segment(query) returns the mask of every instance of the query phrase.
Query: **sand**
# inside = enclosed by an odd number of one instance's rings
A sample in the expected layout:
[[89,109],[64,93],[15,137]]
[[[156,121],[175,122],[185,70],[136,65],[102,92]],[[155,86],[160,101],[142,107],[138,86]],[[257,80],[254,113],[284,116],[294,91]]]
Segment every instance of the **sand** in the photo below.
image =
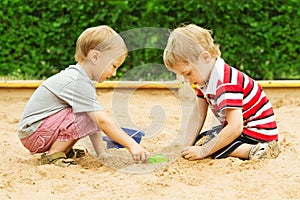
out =
[[[20,116],[33,90],[17,89],[0,89],[0,133],[1,137],[0,148],[0,180],[0,199],[28,199],[32,200],[55,199],[71,199],[75,200],[88,199],[195,199],[203,200],[208,199],[300,199],[300,107],[300,90],[269,91],[271,101],[274,106],[280,133],[279,140],[282,151],[278,158],[272,160],[244,161],[234,158],[229,158],[218,160],[206,159],[195,161],[187,161],[180,157],[183,136],[182,132],[193,101],[189,98],[179,98],[177,93],[167,90],[152,90],[122,91],[98,90],[99,100],[108,113],[120,126],[145,130],[146,135],[140,143],[153,153],[161,153],[169,158],[169,163],[153,164],[134,164],[127,149],[108,149],[109,160],[101,161],[94,157],[91,149],[89,155],[78,160],[79,165],[66,168],[62,168],[52,165],[39,165],[40,154],[31,155],[21,144],[17,136],[16,131]],[[88,140],[83,140],[77,145],[90,148]],[[206,128],[213,124],[214,119],[210,116]]]

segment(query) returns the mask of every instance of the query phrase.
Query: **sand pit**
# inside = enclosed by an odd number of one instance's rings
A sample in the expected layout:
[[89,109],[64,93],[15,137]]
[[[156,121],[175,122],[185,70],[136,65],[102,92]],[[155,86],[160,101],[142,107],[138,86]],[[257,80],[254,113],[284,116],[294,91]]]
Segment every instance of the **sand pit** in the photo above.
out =
[[[33,91],[32,89],[17,89],[1,88],[0,93],[0,133],[1,137],[0,148],[1,153],[0,178],[0,199],[28,199],[32,200],[57,199],[163,199],[224,199],[300,199],[300,122],[300,89],[274,89],[266,90],[274,107],[280,132],[280,143],[283,151],[276,160],[244,161],[232,158],[217,160],[207,159],[196,161],[187,161],[180,157],[180,153],[183,135],[179,132],[185,128],[184,123],[189,112],[189,106],[193,103],[187,98],[178,98],[177,94],[169,90],[137,90],[129,96],[126,90],[117,93],[107,89],[98,90],[99,100],[106,110],[107,114],[113,116],[120,126],[143,129],[147,135],[140,141],[148,150],[154,153],[162,153],[169,158],[169,163],[151,164],[134,164],[127,150],[123,149],[108,149],[109,159],[105,161],[100,161],[91,154],[78,160],[79,165],[66,168],[62,168],[51,165],[39,165],[39,155],[30,155],[17,138],[16,130],[19,119],[25,105]],[[89,146],[88,141],[82,141],[79,145]],[[212,120],[207,126],[213,124]]]

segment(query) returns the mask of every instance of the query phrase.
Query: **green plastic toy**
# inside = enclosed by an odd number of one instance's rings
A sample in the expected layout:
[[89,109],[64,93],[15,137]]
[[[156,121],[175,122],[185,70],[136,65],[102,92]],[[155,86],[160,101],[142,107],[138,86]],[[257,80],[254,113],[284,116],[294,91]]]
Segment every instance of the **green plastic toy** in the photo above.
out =
[[149,162],[153,164],[163,163],[164,162],[168,162],[169,160],[168,158],[161,154],[156,154],[152,155],[149,159]]

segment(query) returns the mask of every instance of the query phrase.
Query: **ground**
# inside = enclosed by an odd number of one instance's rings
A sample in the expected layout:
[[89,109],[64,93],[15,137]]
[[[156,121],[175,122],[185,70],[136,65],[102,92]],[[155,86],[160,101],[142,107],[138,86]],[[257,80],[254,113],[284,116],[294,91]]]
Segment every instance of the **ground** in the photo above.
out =
[[[253,161],[244,161],[234,158],[229,158],[218,160],[206,159],[195,161],[187,161],[180,157],[184,126],[192,102],[191,98],[178,97],[177,93],[167,90],[140,90],[130,93],[105,90],[98,90],[99,100],[106,110],[107,114],[114,118],[120,126],[143,129],[146,135],[140,143],[153,153],[162,153],[169,158],[169,163],[155,164],[134,164],[126,149],[108,149],[109,161],[100,161],[93,156],[92,149],[88,156],[78,160],[79,165],[66,168],[62,168],[51,165],[39,165],[40,155],[31,155],[21,144],[17,136],[16,131],[20,116],[33,90],[15,89],[0,89],[0,133],[1,137],[0,148],[1,153],[0,178],[0,199],[28,199],[32,200],[55,199],[164,199],[224,199],[300,199],[300,125],[299,120],[300,114],[300,97],[299,90],[288,94],[279,91],[271,94],[270,98],[274,108],[280,132],[279,140],[282,152],[277,159]],[[90,149],[88,140],[83,140],[78,144]],[[205,126],[207,127],[212,124],[213,119]]]

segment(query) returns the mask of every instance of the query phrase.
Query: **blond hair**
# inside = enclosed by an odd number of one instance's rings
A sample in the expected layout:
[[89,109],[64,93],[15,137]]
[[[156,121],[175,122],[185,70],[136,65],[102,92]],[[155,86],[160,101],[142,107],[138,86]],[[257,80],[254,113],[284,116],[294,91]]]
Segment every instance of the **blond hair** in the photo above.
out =
[[102,26],[92,27],[87,29],[83,32],[81,34],[78,38],[76,44],[75,60],[78,62],[83,62],[86,58],[90,50],[95,49],[101,52],[107,51],[116,48],[122,49],[124,50],[124,54],[127,54],[127,50],[126,45],[122,38],[111,28],[110,27],[105,25],[100,25]]
[[189,25],[176,28],[170,35],[168,41],[167,45],[164,51],[164,62],[166,66],[171,68],[175,65],[179,65],[186,64],[197,61],[201,52],[205,51],[209,52],[212,58],[216,58],[221,55],[220,49],[218,44],[215,44],[213,39],[211,35],[212,31],[202,28],[193,24],[189,24]]

